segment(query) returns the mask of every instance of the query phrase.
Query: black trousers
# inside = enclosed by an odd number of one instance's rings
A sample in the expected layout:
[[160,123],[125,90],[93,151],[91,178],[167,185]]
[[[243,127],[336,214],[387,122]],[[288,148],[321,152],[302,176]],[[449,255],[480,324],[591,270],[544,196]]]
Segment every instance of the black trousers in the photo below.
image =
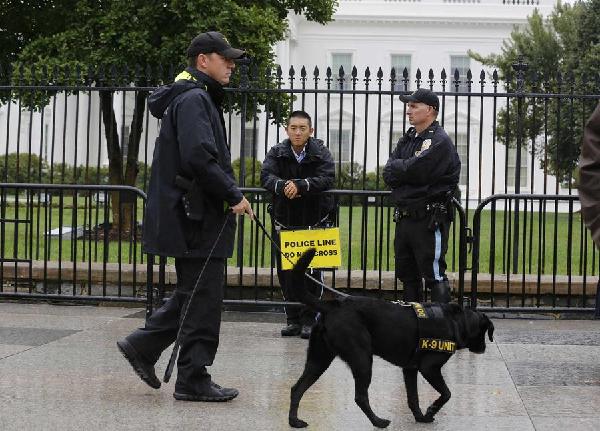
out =
[[445,255],[447,251],[450,221],[439,224],[433,228],[430,224],[430,216],[420,218],[404,217],[399,220],[396,225],[394,245],[395,253],[395,259],[396,277],[402,281],[404,289],[404,299],[410,301],[421,301],[423,297],[422,288],[424,278],[427,289],[436,283],[447,281]]
[[[177,364],[177,377],[175,388],[177,392],[193,393],[202,391],[210,381],[210,376],[204,367],[212,365],[218,347],[222,308],[225,259],[220,258],[209,259],[190,306],[182,328],[181,343]],[[149,361],[155,364],[163,351],[175,341],[185,305],[189,299],[206,258],[176,258],[175,263],[177,278],[177,286],[173,294],[164,305],[155,311],[147,321],[145,327],[137,330],[127,337],[132,346]]]

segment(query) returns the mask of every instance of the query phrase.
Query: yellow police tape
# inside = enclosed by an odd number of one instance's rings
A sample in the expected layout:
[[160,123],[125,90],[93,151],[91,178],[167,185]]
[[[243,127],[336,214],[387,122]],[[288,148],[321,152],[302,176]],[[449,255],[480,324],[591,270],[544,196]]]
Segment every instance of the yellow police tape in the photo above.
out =
[[456,349],[456,344],[454,341],[438,339],[426,338],[421,338],[419,341],[419,350],[429,350],[450,353],[454,353]]
[[280,243],[282,252],[282,269],[286,270],[292,269],[293,265],[286,257],[288,258],[295,264],[301,255],[310,248],[315,248],[316,252],[315,256],[311,263],[311,268],[328,268],[341,266],[341,258],[340,237],[339,228],[324,228],[320,229],[281,231],[280,235],[281,239]]

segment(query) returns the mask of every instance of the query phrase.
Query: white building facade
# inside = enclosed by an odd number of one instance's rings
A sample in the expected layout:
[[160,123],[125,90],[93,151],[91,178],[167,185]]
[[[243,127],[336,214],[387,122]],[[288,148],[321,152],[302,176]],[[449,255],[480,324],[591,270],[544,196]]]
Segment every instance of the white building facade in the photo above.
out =
[[[469,50],[485,55],[500,52],[502,43],[516,26],[523,26],[536,7],[544,16],[551,14],[555,0],[457,0],[453,1],[435,0],[340,0],[333,21],[325,25],[308,22],[302,17],[291,14],[289,38],[273,47],[283,72],[283,85],[289,89],[288,72],[292,66],[296,72],[294,88],[301,87],[300,70],[304,65],[307,72],[306,88],[314,88],[313,71],[316,66],[319,70],[318,89],[326,89],[326,68],[331,67],[333,78],[329,88],[343,91],[332,94],[307,94],[303,102],[300,93],[292,105],[294,109],[303,108],[312,115],[317,136],[327,143],[339,165],[354,162],[364,166],[366,171],[375,171],[386,162],[390,150],[407,127],[403,104],[398,100],[397,91],[403,91],[402,72],[406,68],[409,77],[406,90],[417,89],[416,77],[417,69],[422,73],[421,86],[430,87],[428,72],[433,71],[433,91],[442,92],[440,75],[443,68],[448,76],[440,121],[454,139],[463,164],[461,182],[462,194],[474,202],[491,194],[514,191],[516,154],[514,150],[508,152],[493,131],[494,97],[481,98],[479,78],[482,66],[468,56]],[[0,107],[0,153],[27,152],[38,154],[48,161],[80,165],[108,165],[103,125],[97,96],[82,92],[78,96],[59,94],[41,112],[21,111],[16,103]],[[285,137],[283,129],[270,124],[262,113],[256,119],[241,126],[238,115],[231,118],[229,132],[233,159],[239,158],[242,146],[247,157],[253,153],[261,161],[269,147]],[[558,187],[553,177],[546,175],[525,148],[521,155],[521,192],[553,192]],[[121,137],[128,135],[132,116],[133,92],[117,93],[114,103],[118,132]],[[159,122],[146,114],[138,160],[150,163]],[[448,93],[456,89],[452,82],[454,70],[458,70],[460,78],[459,92],[467,92],[466,73],[470,69],[473,75],[472,96],[463,95],[455,97]],[[390,72],[394,67],[400,80],[393,89],[390,81]],[[356,92],[352,92],[351,70],[357,68]],[[484,93],[494,92],[487,70]],[[347,77],[340,84],[338,73],[341,65]],[[379,67],[383,74],[380,94],[377,77]],[[370,72],[368,88],[365,83],[365,71],[368,67]],[[507,100],[496,99],[496,111]],[[242,145],[242,128],[246,137]]]

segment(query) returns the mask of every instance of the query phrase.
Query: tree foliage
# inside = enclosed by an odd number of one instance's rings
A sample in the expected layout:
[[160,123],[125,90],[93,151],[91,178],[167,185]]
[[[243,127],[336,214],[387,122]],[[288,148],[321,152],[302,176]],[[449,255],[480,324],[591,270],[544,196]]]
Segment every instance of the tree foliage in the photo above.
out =
[[[504,41],[500,54],[485,56],[470,52],[471,56],[485,65],[497,68],[501,79],[507,81],[507,91],[520,93],[524,97],[512,97],[509,104],[499,111],[496,134],[499,141],[515,149],[520,138],[522,149],[526,148],[540,161],[541,167],[557,177],[560,182],[571,182],[577,163],[583,128],[582,120],[588,116],[595,103],[588,99],[576,97],[583,94],[599,94],[600,50],[600,0],[589,0],[571,5],[558,3],[550,16],[544,19],[537,10],[528,18],[526,27],[514,29],[509,39]],[[518,65],[520,58],[528,65],[519,80]],[[537,93],[562,94],[566,97],[550,97],[532,96]],[[521,82],[524,86],[519,88]]]
[[[138,154],[148,91],[136,89],[125,165],[114,109],[115,85],[133,85],[146,88],[170,81],[186,62],[185,51],[191,39],[199,33],[216,29],[225,34],[233,46],[245,48],[253,63],[253,79],[261,86],[267,86],[273,78],[272,74],[264,72],[274,67],[273,44],[285,38],[288,28],[287,9],[303,14],[310,20],[322,23],[330,21],[336,5],[336,0],[173,0],[166,1],[146,0],[70,0],[62,2],[37,0],[33,2],[11,2],[13,8],[3,10],[2,16],[20,18],[19,26],[42,30],[37,34],[33,32],[20,33],[10,39],[11,44],[2,50],[3,58],[13,62],[13,84],[36,83],[63,85],[93,85],[105,90],[99,91],[109,162],[109,184],[135,185],[138,169]],[[8,97],[19,97],[21,104],[40,108],[47,104],[53,92],[33,92],[28,89],[20,89]],[[113,216],[118,217],[118,196],[113,199]],[[270,112],[285,112],[286,100],[280,99],[282,106]],[[230,108],[240,107],[234,100],[229,103]],[[1,37],[9,37],[5,32],[0,32]],[[113,78],[118,75],[118,82]]]

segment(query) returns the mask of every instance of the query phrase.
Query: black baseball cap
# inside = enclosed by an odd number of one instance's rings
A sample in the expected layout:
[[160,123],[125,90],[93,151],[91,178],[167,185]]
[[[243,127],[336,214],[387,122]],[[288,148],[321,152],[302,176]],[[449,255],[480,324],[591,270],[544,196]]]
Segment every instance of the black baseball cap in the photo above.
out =
[[416,91],[409,95],[403,95],[399,96],[400,100],[406,103],[411,102],[419,102],[423,103],[432,107],[437,111],[439,111],[439,100],[436,94],[430,90],[424,88],[420,88],[416,90]]
[[195,57],[200,54],[217,53],[228,59],[238,59],[245,55],[245,51],[237,48],[233,48],[225,36],[219,32],[213,31],[208,31],[210,32],[201,33],[192,40],[186,52],[188,58],[191,57]]

